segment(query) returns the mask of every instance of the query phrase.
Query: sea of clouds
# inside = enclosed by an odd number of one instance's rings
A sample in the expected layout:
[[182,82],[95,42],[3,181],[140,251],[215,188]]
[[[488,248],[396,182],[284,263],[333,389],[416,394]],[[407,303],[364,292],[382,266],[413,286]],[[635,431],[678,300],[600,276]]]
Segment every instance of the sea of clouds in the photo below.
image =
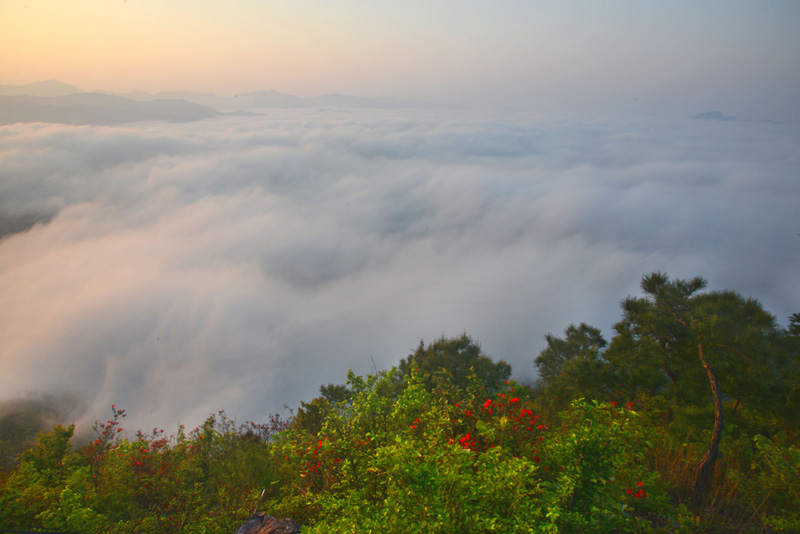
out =
[[470,111],[384,111],[283,110],[256,117],[223,117],[192,123],[140,123],[119,127],[13,124],[0,129],[0,400],[48,394],[71,401],[66,415],[86,430],[95,419],[107,419],[112,403],[129,411],[129,429],[197,424],[221,408],[239,420],[258,420],[316,396],[319,384],[343,383],[348,369],[363,374],[395,365],[420,343],[468,332],[493,358],[509,361],[518,380],[535,380],[534,361],[548,332],[559,334],[571,323],[588,322],[601,328],[610,340],[622,298],[639,293],[641,275],[660,269],[675,277],[705,276],[713,289],[732,289],[759,299],[783,323],[800,308],[800,129],[797,125],[614,117],[583,119],[537,115],[501,115]]

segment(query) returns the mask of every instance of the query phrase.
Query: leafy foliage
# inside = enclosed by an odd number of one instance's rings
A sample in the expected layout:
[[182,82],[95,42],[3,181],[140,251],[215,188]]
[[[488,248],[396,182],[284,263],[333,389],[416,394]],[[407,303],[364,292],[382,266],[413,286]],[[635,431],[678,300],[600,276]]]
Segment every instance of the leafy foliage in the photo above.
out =
[[[427,391],[424,374],[412,368],[400,397],[396,401],[379,393],[392,382],[392,371],[365,378],[349,375],[348,386],[354,393],[350,403],[330,411],[320,434],[313,436],[297,428],[284,433],[276,446],[300,477],[273,505],[313,525],[308,532],[509,532],[610,532],[643,524],[633,503],[645,497],[643,489],[632,495],[624,485],[629,480],[646,478],[639,465],[624,456],[625,450],[646,446],[629,423],[634,412],[607,405],[577,403],[579,433],[552,439],[550,429],[528,406],[531,402],[514,395],[512,384],[489,398],[459,397],[458,387]],[[623,464],[628,471],[615,473]]]
[[400,377],[408,377],[413,369],[418,369],[426,376],[425,383],[428,389],[432,388],[436,377],[444,377],[446,381],[458,387],[480,387],[491,393],[498,391],[511,374],[511,367],[505,361],[496,361],[484,354],[479,344],[465,333],[458,337],[448,339],[443,336],[427,346],[422,340],[415,352],[400,362],[398,369]]
[[562,403],[567,403],[572,399],[585,397],[596,398],[606,390],[608,382],[603,375],[607,372],[607,367],[602,351],[607,344],[599,329],[581,322],[580,326],[570,325],[565,331],[564,338],[558,338],[550,334],[546,335],[547,346],[534,361],[543,384],[547,389],[548,394],[557,396]]
[[[395,369],[363,377],[348,372],[346,384],[321,386],[319,397],[301,404],[294,419],[271,416],[266,423],[236,423],[219,411],[190,432],[182,427],[169,437],[161,428],[129,436],[122,425],[126,412],[112,405],[110,419],[94,424],[95,439],[76,448],[72,442],[74,426],[58,426],[38,435],[35,446],[20,456],[0,485],[0,529],[25,526],[81,532],[230,533],[243,523],[257,504],[272,515],[295,518],[309,533],[441,533],[792,532],[800,529],[800,455],[796,417],[800,387],[800,347],[795,320],[783,331],[757,302],[732,292],[704,292],[704,279],[674,280],[656,272],[641,281],[645,297],[625,299],[622,316],[608,345],[598,329],[582,323],[567,328],[562,339],[548,334],[546,348],[535,360],[543,378],[538,390],[509,380],[510,366],[490,359],[468,335],[421,345]],[[700,504],[691,500],[698,464],[717,429],[722,456],[708,469],[708,498]],[[710,427],[715,415],[705,362],[711,368],[720,388],[718,411],[728,414],[726,426]]]

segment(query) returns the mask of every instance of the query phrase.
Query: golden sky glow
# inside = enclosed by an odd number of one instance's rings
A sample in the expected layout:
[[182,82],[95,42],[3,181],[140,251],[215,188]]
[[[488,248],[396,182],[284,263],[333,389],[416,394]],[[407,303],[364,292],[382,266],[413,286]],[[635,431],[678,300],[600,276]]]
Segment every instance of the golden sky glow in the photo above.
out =
[[87,90],[133,91],[191,90],[227,94],[270,88],[306,96],[333,92],[466,102],[529,100],[578,103],[649,101],[663,106],[688,97],[697,100],[726,97],[725,103],[743,105],[750,99],[794,101],[800,81],[800,3],[788,0],[767,4],[753,2],[734,6],[721,2],[702,3],[681,0],[659,5],[626,0],[604,5],[589,1],[443,0],[395,2],[357,0],[231,1],[211,0],[0,0],[0,84],[22,84],[54,78]]

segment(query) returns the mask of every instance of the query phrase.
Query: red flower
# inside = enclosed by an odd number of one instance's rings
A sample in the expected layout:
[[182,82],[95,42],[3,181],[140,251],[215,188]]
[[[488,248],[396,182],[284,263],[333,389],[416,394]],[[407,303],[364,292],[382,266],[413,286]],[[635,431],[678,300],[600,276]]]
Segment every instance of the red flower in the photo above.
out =
[[493,400],[489,399],[483,404],[483,407],[486,409],[490,409],[491,403],[492,405],[492,401]]

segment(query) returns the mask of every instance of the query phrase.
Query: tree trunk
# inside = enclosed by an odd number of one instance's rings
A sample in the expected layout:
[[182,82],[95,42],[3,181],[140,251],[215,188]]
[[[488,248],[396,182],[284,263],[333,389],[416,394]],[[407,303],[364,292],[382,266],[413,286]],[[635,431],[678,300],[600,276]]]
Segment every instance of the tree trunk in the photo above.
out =
[[699,357],[708,375],[713,395],[715,412],[715,421],[710,446],[699,466],[695,483],[693,501],[696,505],[701,503],[710,471],[718,457],[724,423],[723,418],[723,410],[722,399],[717,378],[713,370],[713,366],[709,365],[705,358],[702,343],[698,344]]
[[675,402],[676,408],[680,405],[680,396],[678,386],[679,377],[669,366],[666,360],[663,365],[664,370],[668,376],[673,385],[675,394]]

